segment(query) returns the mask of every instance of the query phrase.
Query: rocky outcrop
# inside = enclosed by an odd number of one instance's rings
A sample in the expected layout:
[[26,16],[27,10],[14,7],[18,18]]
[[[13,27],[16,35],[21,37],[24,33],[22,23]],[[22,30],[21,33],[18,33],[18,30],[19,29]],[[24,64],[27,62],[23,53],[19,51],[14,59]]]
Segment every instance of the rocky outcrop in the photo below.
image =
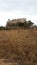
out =
[[18,21],[20,23],[24,23],[26,20],[26,18],[21,18],[17,19],[13,19],[13,20],[8,19],[6,26],[6,27],[11,28],[16,28],[18,24]]
[[18,19],[14,19],[12,20],[8,19],[6,26],[6,28],[10,29],[15,28],[19,28],[20,27],[25,28],[29,28],[33,26],[33,24],[29,19],[27,22],[26,18],[20,18]]

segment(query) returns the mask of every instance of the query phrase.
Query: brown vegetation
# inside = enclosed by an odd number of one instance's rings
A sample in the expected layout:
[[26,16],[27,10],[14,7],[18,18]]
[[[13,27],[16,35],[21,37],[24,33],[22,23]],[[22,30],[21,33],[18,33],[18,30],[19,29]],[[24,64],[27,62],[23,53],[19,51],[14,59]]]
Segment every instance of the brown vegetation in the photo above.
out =
[[[29,29],[20,29],[19,31],[17,30],[3,30],[1,31],[0,29],[0,65],[37,65],[37,30]],[[4,60],[1,60],[2,59]]]

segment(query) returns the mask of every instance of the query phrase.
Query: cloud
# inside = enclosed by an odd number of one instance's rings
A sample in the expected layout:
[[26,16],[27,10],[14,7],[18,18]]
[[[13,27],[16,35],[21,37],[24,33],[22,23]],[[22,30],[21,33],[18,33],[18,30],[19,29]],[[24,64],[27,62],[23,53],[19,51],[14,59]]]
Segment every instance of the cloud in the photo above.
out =
[[35,12],[35,9],[37,12],[37,0],[0,0],[0,10],[8,11],[21,10],[26,12],[28,10],[29,12],[33,12],[31,11]]
[[[5,25],[5,20],[6,22],[8,18],[12,19],[13,18],[18,18],[25,17],[32,20],[32,21],[37,21],[37,0],[0,0],[0,12],[1,16],[0,14],[0,20],[2,23],[1,22],[0,24],[4,25]],[[37,22],[35,22],[35,23],[36,23]],[[3,23],[4,22],[4,24]]]

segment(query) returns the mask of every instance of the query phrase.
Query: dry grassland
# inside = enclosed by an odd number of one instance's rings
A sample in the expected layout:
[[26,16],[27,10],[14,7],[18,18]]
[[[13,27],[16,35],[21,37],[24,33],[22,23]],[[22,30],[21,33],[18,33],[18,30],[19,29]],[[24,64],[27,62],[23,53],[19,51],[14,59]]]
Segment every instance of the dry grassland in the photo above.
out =
[[26,30],[28,29],[24,29],[20,30],[19,31],[17,30],[0,30],[0,65],[37,65],[37,30],[31,30],[33,29],[29,30],[31,29]]

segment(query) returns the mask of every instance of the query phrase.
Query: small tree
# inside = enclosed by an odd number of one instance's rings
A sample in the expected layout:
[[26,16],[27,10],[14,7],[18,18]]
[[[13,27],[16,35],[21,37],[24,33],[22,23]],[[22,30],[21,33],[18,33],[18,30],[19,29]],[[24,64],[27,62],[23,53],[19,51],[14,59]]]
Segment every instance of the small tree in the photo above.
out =
[[33,24],[29,19],[28,24],[28,28],[32,27],[33,25]]
[[0,30],[5,30],[5,27],[1,26],[0,25]]

